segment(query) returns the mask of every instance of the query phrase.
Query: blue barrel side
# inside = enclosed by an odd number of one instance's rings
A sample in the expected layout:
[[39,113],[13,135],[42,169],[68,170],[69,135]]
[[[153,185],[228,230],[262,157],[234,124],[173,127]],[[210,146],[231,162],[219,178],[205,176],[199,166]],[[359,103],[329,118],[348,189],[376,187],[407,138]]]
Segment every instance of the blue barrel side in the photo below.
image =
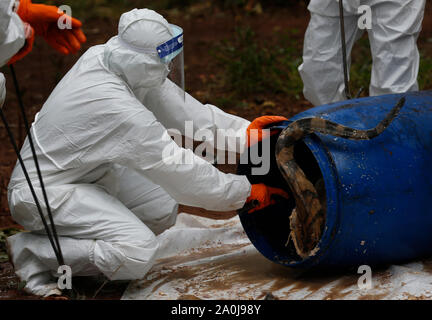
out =
[[[406,103],[398,117],[381,136],[369,141],[352,141],[327,135],[317,134],[305,139],[306,144],[316,158],[324,178],[327,195],[327,218],[325,230],[317,254],[302,261],[286,258],[282,262],[261,250],[266,257],[276,262],[295,267],[339,267],[393,263],[432,255],[432,211],[429,203],[432,198],[432,174],[429,167],[432,159],[432,91],[397,95],[390,95],[352,100],[314,108],[296,116],[292,120],[316,116],[359,129],[367,129],[375,127],[397,103],[402,96],[406,96]],[[254,243],[259,250],[265,246]]]
[[[432,172],[429,167],[432,162],[432,92],[426,92],[374,97],[336,104],[313,109],[297,117],[317,116],[360,129],[367,129],[376,126],[396,104],[402,96],[406,96],[406,103],[399,116],[382,135],[370,141],[352,141],[330,136],[318,135],[335,165],[337,173],[339,198],[340,202],[338,215],[339,226],[330,246],[318,264],[334,266],[369,264],[373,265],[397,262],[432,255],[432,210],[429,203],[432,198]],[[308,139],[307,144],[312,149],[320,146]],[[335,215],[329,214],[330,220]]]

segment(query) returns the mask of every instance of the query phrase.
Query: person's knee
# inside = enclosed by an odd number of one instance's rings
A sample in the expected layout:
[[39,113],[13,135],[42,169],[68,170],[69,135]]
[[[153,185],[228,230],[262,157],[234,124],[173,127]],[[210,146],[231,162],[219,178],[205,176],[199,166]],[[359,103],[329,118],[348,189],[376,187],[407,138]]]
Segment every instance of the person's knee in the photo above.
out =
[[153,235],[149,238],[147,236],[145,240],[136,239],[138,240],[131,242],[113,242],[97,241],[91,258],[100,271],[111,280],[127,280],[142,279],[151,268],[153,266],[159,246],[157,238]]
[[161,233],[175,224],[178,213],[178,203],[167,194],[159,198],[157,201],[147,202],[131,208],[131,210],[151,231],[157,235]]
[[161,213],[159,217],[151,221],[146,222],[146,225],[157,235],[172,227],[175,223],[178,215],[178,207],[179,207],[177,203],[173,203],[169,208],[162,213]]

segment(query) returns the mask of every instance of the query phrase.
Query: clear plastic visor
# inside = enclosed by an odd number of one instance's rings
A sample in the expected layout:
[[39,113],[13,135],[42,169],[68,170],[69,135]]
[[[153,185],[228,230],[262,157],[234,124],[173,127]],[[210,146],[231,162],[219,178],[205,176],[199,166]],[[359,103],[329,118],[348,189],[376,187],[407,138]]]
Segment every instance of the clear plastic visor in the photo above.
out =
[[168,65],[170,71],[167,78],[176,84],[179,90],[179,94],[185,99],[185,87],[184,64],[183,35],[183,29],[175,25],[170,25],[174,33],[174,37],[168,41],[162,44],[157,47],[157,52],[162,62]]

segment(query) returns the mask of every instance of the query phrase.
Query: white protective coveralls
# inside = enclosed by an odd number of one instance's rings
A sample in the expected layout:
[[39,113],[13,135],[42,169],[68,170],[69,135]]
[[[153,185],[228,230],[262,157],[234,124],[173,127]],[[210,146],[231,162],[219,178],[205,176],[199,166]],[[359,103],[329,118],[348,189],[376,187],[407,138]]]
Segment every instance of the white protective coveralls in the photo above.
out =
[[[0,66],[4,66],[24,45],[26,40],[25,33],[25,26],[24,24],[16,12],[17,7],[15,4],[18,2],[14,0],[1,0],[0,3]],[[2,72],[0,74],[0,108],[2,108],[6,98],[6,80]]]
[[[363,5],[370,6],[372,13],[372,27],[368,32],[373,60],[370,90],[370,96],[394,93],[399,93],[419,90],[417,80],[420,58],[417,46],[417,40],[421,29],[426,0],[351,0],[344,1],[345,17],[345,27],[347,46],[347,54],[349,58],[354,44],[362,35],[364,31],[358,27],[358,20],[364,12],[358,13],[358,8]],[[340,29],[339,12],[339,5],[337,0],[311,0],[308,8],[311,14],[311,19],[305,35],[303,58],[303,64],[298,68],[304,84],[304,96],[315,105],[320,105],[345,100]],[[351,64],[350,58],[347,63]]]
[[4,65],[24,46],[26,38],[25,35],[25,25],[15,11],[16,11],[15,0],[1,0],[0,3],[0,66]]
[[[170,138],[166,128],[175,128],[184,133],[185,120],[193,121],[194,133],[203,128],[214,132],[218,129],[234,129],[231,138],[236,138],[238,147],[244,145],[249,121],[228,114],[214,106],[202,104],[189,95],[178,95],[179,88],[166,78],[168,72],[167,65],[161,63],[159,58],[142,53],[173,37],[172,30],[166,20],[154,11],[136,9],[122,15],[119,25],[119,35],[112,38],[105,44],[91,47],[66,75],[54,90],[33,123],[32,130],[49,200],[60,241],[65,263],[72,268],[73,275],[93,275],[102,273],[111,280],[141,279],[152,266],[159,245],[156,235],[175,224],[178,207],[178,203],[213,210],[229,211],[241,208],[250,194],[251,186],[246,177],[223,173],[188,149],[181,148]],[[17,275],[27,282],[26,289],[34,294],[45,295],[57,293],[50,273],[57,270],[57,262],[18,163],[13,172],[8,189],[9,202],[13,218],[31,232],[14,235],[7,240]],[[21,152],[39,197],[43,199],[27,139]],[[180,156],[190,156],[194,161],[190,164],[169,163]],[[163,156],[165,150],[171,150],[171,156]]]
[[[18,15],[15,13],[16,9],[14,5],[16,1],[14,0],[1,0],[0,3],[0,66],[4,66],[25,44],[25,26]],[[6,92],[4,76],[1,73],[0,77],[2,81],[0,88],[0,95],[4,100]],[[3,99],[1,103],[5,103]]]

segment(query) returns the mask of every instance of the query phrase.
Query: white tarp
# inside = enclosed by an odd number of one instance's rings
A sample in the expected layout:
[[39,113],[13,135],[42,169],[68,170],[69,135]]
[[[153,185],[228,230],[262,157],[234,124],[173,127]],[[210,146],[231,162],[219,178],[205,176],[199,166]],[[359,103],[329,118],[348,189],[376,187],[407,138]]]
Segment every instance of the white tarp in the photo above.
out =
[[323,275],[318,272],[313,274],[287,268],[276,264],[263,257],[251,244],[243,230],[238,217],[225,221],[217,221],[193,216],[181,213],[175,226],[159,236],[162,244],[161,253],[156,264],[143,280],[131,282],[122,299],[264,299],[270,293],[274,298],[283,299],[430,299],[432,295],[432,260],[411,263],[404,265],[392,266],[386,269],[373,270],[372,289],[360,289],[357,284],[360,274]]

